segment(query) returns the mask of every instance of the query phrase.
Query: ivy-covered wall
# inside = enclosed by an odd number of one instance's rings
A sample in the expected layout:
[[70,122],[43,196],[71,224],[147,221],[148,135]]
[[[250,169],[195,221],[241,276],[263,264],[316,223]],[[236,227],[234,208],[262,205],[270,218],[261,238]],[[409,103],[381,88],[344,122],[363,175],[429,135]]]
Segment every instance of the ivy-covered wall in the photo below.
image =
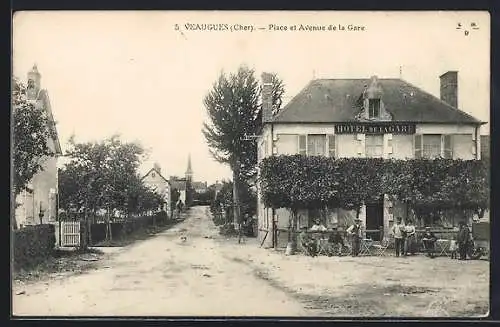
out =
[[[430,159],[406,160],[363,158],[347,158],[335,159],[322,156],[282,155],[265,158],[261,163],[259,181],[263,203],[268,207],[274,207],[279,213],[278,228],[288,228],[290,213],[297,216],[297,228],[305,224],[306,211],[308,216],[318,208],[342,208],[336,212],[338,225],[349,225],[356,216],[365,221],[364,204],[379,199],[383,195],[387,195],[392,205],[390,214],[386,213],[387,201],[384,200],[384,228],[387,232],[396,217],[411,218],[419,225],[454,226],[460,221],[469,221],[471,211],[480,214],[489,208],[489,164],[483,161],[473,160]],[[307,217],[308,225],[311,225],[310,221],[317,217]],[[327,224],[328,219],[316,213]]]

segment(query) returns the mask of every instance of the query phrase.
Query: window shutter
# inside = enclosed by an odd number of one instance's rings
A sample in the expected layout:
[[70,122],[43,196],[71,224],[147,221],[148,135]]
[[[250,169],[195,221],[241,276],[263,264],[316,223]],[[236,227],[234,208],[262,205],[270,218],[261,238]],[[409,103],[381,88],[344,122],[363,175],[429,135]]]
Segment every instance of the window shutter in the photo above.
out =
[[453,135],[447,134],[446,135],[442,135],[443,139],[443,157],[446,159],[452,159],[453,157],[453,144],[452,139]]
[[336,158],[336,136],[332,134],[333,135],[328,135],[328,153],[329,157],[334,158]]
[[387,146],[386,150],[387,156],[389,156],[393,154],[393,144],[392,146],[393,135],[391,134],[385,134],[386,142],[387,142],[386,145]]
[[415,134],[414,137],[414,155],[415,159],[419,159],[422,158],[422,153],[423,139],[423,135],[421,134]]
[[307,153],[307,142],[306,135],[299,135],[298,138],[299,138],[298,145],[299,149],[298,150],[299,154],[304,155],[308,154]]

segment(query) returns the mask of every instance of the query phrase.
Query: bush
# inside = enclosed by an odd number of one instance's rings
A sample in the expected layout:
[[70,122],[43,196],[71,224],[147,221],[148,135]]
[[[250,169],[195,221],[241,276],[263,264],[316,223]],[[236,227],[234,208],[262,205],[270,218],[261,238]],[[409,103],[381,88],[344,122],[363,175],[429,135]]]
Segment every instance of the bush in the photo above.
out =
[[29,268],[42,262],[53,254],[56,241],[55,230],[55,226],[51,224],[44,224],[42,225],[27,226],[13,232],[13,238],[14,252],[13,257],[14,265],[14,269],[18,270],[22,268]]
[[[112,239],[118,239],[136,232],[153,226],[153,218],[156,226],[168,226],[168,219],[166,212],[160,212],[153,216],[146,216],[136,217],[130,218],[122,222],[112,222],[111,225]],[[106,239],[106,233],[107,225],[108,224],[104,223],[91,224],[91,229],[92,245],[103,241]]]

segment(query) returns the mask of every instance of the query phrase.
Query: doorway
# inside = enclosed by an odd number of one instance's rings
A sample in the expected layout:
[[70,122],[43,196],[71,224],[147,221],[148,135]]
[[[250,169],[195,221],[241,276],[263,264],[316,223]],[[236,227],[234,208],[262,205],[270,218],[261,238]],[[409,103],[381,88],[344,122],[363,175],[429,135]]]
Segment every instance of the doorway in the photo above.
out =
[[383,198],[378,201],[366,204],[366,237],[371,239],[375,241],[381,241],[384,222],[384,203]]

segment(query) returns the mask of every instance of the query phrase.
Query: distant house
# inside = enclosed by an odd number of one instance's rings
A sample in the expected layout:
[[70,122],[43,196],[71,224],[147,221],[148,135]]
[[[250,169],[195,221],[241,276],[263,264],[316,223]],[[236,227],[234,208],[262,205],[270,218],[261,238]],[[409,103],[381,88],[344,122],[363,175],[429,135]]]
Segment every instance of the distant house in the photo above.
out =
[[203,193],[207,191],[208,190],[208,186],[207,182],[198,182],[194,181],[193,183],[192,181],[192,186],[196,193]]
[[56,223],[58,207],[58,173],[57,162],[58,158],[62,153],[60,143],[57,134],[56,125],[53,116],[50,102],[47,90],[41,88],[41,75],[35,64],[32,69],[28,74],[27,100],[33,103],[37,109],[46,111],[50,121],[50,127],[53,131],[54,137],[47,139],[48,147],[55,153],[54,157],[41,158],[42,162],[42,169],[33,177],[28,186],[30,191],[24,191],[16,197],[17,206],[15,211],[16,221],[19,227],[43,223]]
[[489,160],[491,155],[490,150],[490,135],[481,135],[481,158],[486,159],[484,160]]
[[171,185],[169,180],[162,176],[161,172],[161,168],[158,164],[154,164],[153,168],[150,169],[142,178],[143,183],[154,190],[163,197],[165,203],[162,210],[170,214],[170,203]]

